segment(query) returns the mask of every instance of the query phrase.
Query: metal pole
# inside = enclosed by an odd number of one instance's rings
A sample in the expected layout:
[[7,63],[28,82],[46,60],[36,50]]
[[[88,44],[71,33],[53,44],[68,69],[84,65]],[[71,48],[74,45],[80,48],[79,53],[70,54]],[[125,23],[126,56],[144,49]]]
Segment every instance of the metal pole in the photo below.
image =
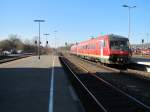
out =
[[130,12],[130,7],[128,7],[129,9],[129,30],[128,39],[130,39],[131,29],[131,19],[130,15],[131,17]]
[[130,15],[131,11],[131,8],[135,8],[137,6],[133,6],[123,5],[123,7],[125,7],[129,9],[129,30],[128,39],[132,37],[130,37],[131,33],[131,16],[130,18],[131,14]]
[[46,36],[46,49],[47,47],[47,34]]
[[40,21],[39,23],[39,38],[38,51],[38,57],[40,60]]
[[56,33],[59,31],[55,30],[54,33],[54,37],[55,41],[54,39],[54,45],[56,51]]

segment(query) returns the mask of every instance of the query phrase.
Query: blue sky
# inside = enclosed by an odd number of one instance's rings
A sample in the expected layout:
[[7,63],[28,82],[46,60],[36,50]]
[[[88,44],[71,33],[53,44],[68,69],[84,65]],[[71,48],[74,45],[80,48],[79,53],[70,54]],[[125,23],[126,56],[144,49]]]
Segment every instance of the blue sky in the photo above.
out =
[[[125,36],[128,36],[128,9],[121,6],[124,4],[132,5],[136,5],[137,7],[131,10],[131,43],[140,43],[143,37],[147,43],[148,40],[150,43],[150,13],[149,15],[150,8],[149,3],[150,5],[150,0],[0,0],[0,19],[1,17],[0,26],[0,40],[7,38],[11,34],[16,34],[20,35],[22,39],[32,39],[33,37],[38,35],[38,24],[32,21],[35,19],[44,19],[46,22],[41,24],[41,34],[46,33],[50,33],[51,35],[49,37],[50,44],[53,44],[54,38],[56,36],[56,42],[58,46],[62,45],[66,42],[70,43],[77,42],[89,39],[91,35],[92,36],[97,36],[103,34],[108,34],[112,33]],[[44,42],[45,38],[42,34],[42,42]],[[55,34],[54,32],[55,30],[59,31]]]

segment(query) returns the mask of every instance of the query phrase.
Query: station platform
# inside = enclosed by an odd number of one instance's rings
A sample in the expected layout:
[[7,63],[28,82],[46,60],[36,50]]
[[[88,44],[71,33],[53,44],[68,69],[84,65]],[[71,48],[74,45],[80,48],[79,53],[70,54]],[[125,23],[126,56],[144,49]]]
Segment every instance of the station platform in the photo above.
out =
[[59,60],[58,56],[50,55],[42,55],[40,59],[40,61],[37,56],[32,56],[25,58],[5,63],[1,64],[0,65],[0,112],[84,112],[83,108],[67,77],[67,75],[62,66]]
[[146,66],[147,70],[147,72],[150,72],[150,58],[146,58],[138,56],[133,56],[131,59],[132,63],[133,63]]

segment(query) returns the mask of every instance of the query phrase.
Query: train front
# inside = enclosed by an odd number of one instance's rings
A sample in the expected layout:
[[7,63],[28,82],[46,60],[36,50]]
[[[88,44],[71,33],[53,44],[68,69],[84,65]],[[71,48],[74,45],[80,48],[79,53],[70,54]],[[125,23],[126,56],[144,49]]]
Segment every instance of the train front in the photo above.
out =
[[121,36],[111,35],[109,39],[110,55],[110,59],[109,57],[110,62],[114,63],[115,64],[122,64],[120,65],[124,64],[128,64],[130,61],[131,55],[131,51],[129,41],[127,38]]

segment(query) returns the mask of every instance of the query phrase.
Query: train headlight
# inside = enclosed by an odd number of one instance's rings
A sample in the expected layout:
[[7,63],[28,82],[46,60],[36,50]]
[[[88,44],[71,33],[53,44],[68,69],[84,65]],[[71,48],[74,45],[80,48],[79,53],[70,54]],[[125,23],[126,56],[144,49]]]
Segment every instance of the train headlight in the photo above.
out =
[[121,59],[117,58],[117,62],[118,61]]
[[120,58],[120,61],[123,61],[123,58]]

